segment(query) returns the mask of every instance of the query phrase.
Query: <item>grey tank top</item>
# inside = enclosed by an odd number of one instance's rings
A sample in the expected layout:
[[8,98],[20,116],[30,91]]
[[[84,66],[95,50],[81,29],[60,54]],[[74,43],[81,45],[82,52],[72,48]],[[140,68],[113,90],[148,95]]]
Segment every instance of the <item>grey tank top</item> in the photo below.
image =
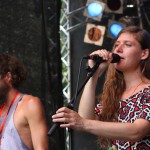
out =
[[[9,112],[7,118],[4,129],[3,129],[1,141],[0,150],[30,150],[24,143],[20,137],[15,127],[13,117],[14,117],[14,113],[18,103],[22,98],[23,96],[23,94],[20,94],[20,96],[18,98],[11,107]],[[0,120],[0,125],[2,121],[2,117]]]

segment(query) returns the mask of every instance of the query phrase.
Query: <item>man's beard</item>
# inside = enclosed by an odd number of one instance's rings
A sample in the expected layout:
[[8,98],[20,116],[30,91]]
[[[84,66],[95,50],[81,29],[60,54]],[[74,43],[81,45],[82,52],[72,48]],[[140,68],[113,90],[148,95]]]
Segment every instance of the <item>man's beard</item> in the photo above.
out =
[[8,95],[9,87],[5,80],[2,80],[0,84],[0,107],[5,103],[6,103]]

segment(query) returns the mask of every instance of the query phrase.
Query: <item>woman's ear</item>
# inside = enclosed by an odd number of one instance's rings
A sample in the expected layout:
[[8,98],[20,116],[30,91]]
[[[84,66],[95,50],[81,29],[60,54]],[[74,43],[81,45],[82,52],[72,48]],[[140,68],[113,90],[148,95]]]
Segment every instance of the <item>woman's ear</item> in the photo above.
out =
[[144,50],[142,50],[142,53],[141,60],[144,60],[148,58],[150,53],[149,51],[150,51],[148,48]]

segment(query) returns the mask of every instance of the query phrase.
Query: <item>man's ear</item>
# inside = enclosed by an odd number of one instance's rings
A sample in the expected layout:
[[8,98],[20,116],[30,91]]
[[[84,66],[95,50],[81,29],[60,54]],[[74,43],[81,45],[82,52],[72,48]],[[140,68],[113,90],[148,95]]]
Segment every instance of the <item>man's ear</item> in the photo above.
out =
[[10,72],[6,72],[8,73],[5,75],[5,79],[9,84],[11,82],[12,76]]
[[144,50],[142,50],[142,53],[141,60],[144,60],[148,58],[149,56],[149,52],[150,54],[149,50],[150,51],[148,48]]

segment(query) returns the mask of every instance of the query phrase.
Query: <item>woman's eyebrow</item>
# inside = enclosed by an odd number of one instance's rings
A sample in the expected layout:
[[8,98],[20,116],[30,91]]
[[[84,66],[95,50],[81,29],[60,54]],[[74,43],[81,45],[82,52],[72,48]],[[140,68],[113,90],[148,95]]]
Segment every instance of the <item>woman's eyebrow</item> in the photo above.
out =
[[[132,41],[128,40],[123,40],[123,43],[129,42],[133,42]],[[114,43],[121,43],[121,41],[117,41]]]

